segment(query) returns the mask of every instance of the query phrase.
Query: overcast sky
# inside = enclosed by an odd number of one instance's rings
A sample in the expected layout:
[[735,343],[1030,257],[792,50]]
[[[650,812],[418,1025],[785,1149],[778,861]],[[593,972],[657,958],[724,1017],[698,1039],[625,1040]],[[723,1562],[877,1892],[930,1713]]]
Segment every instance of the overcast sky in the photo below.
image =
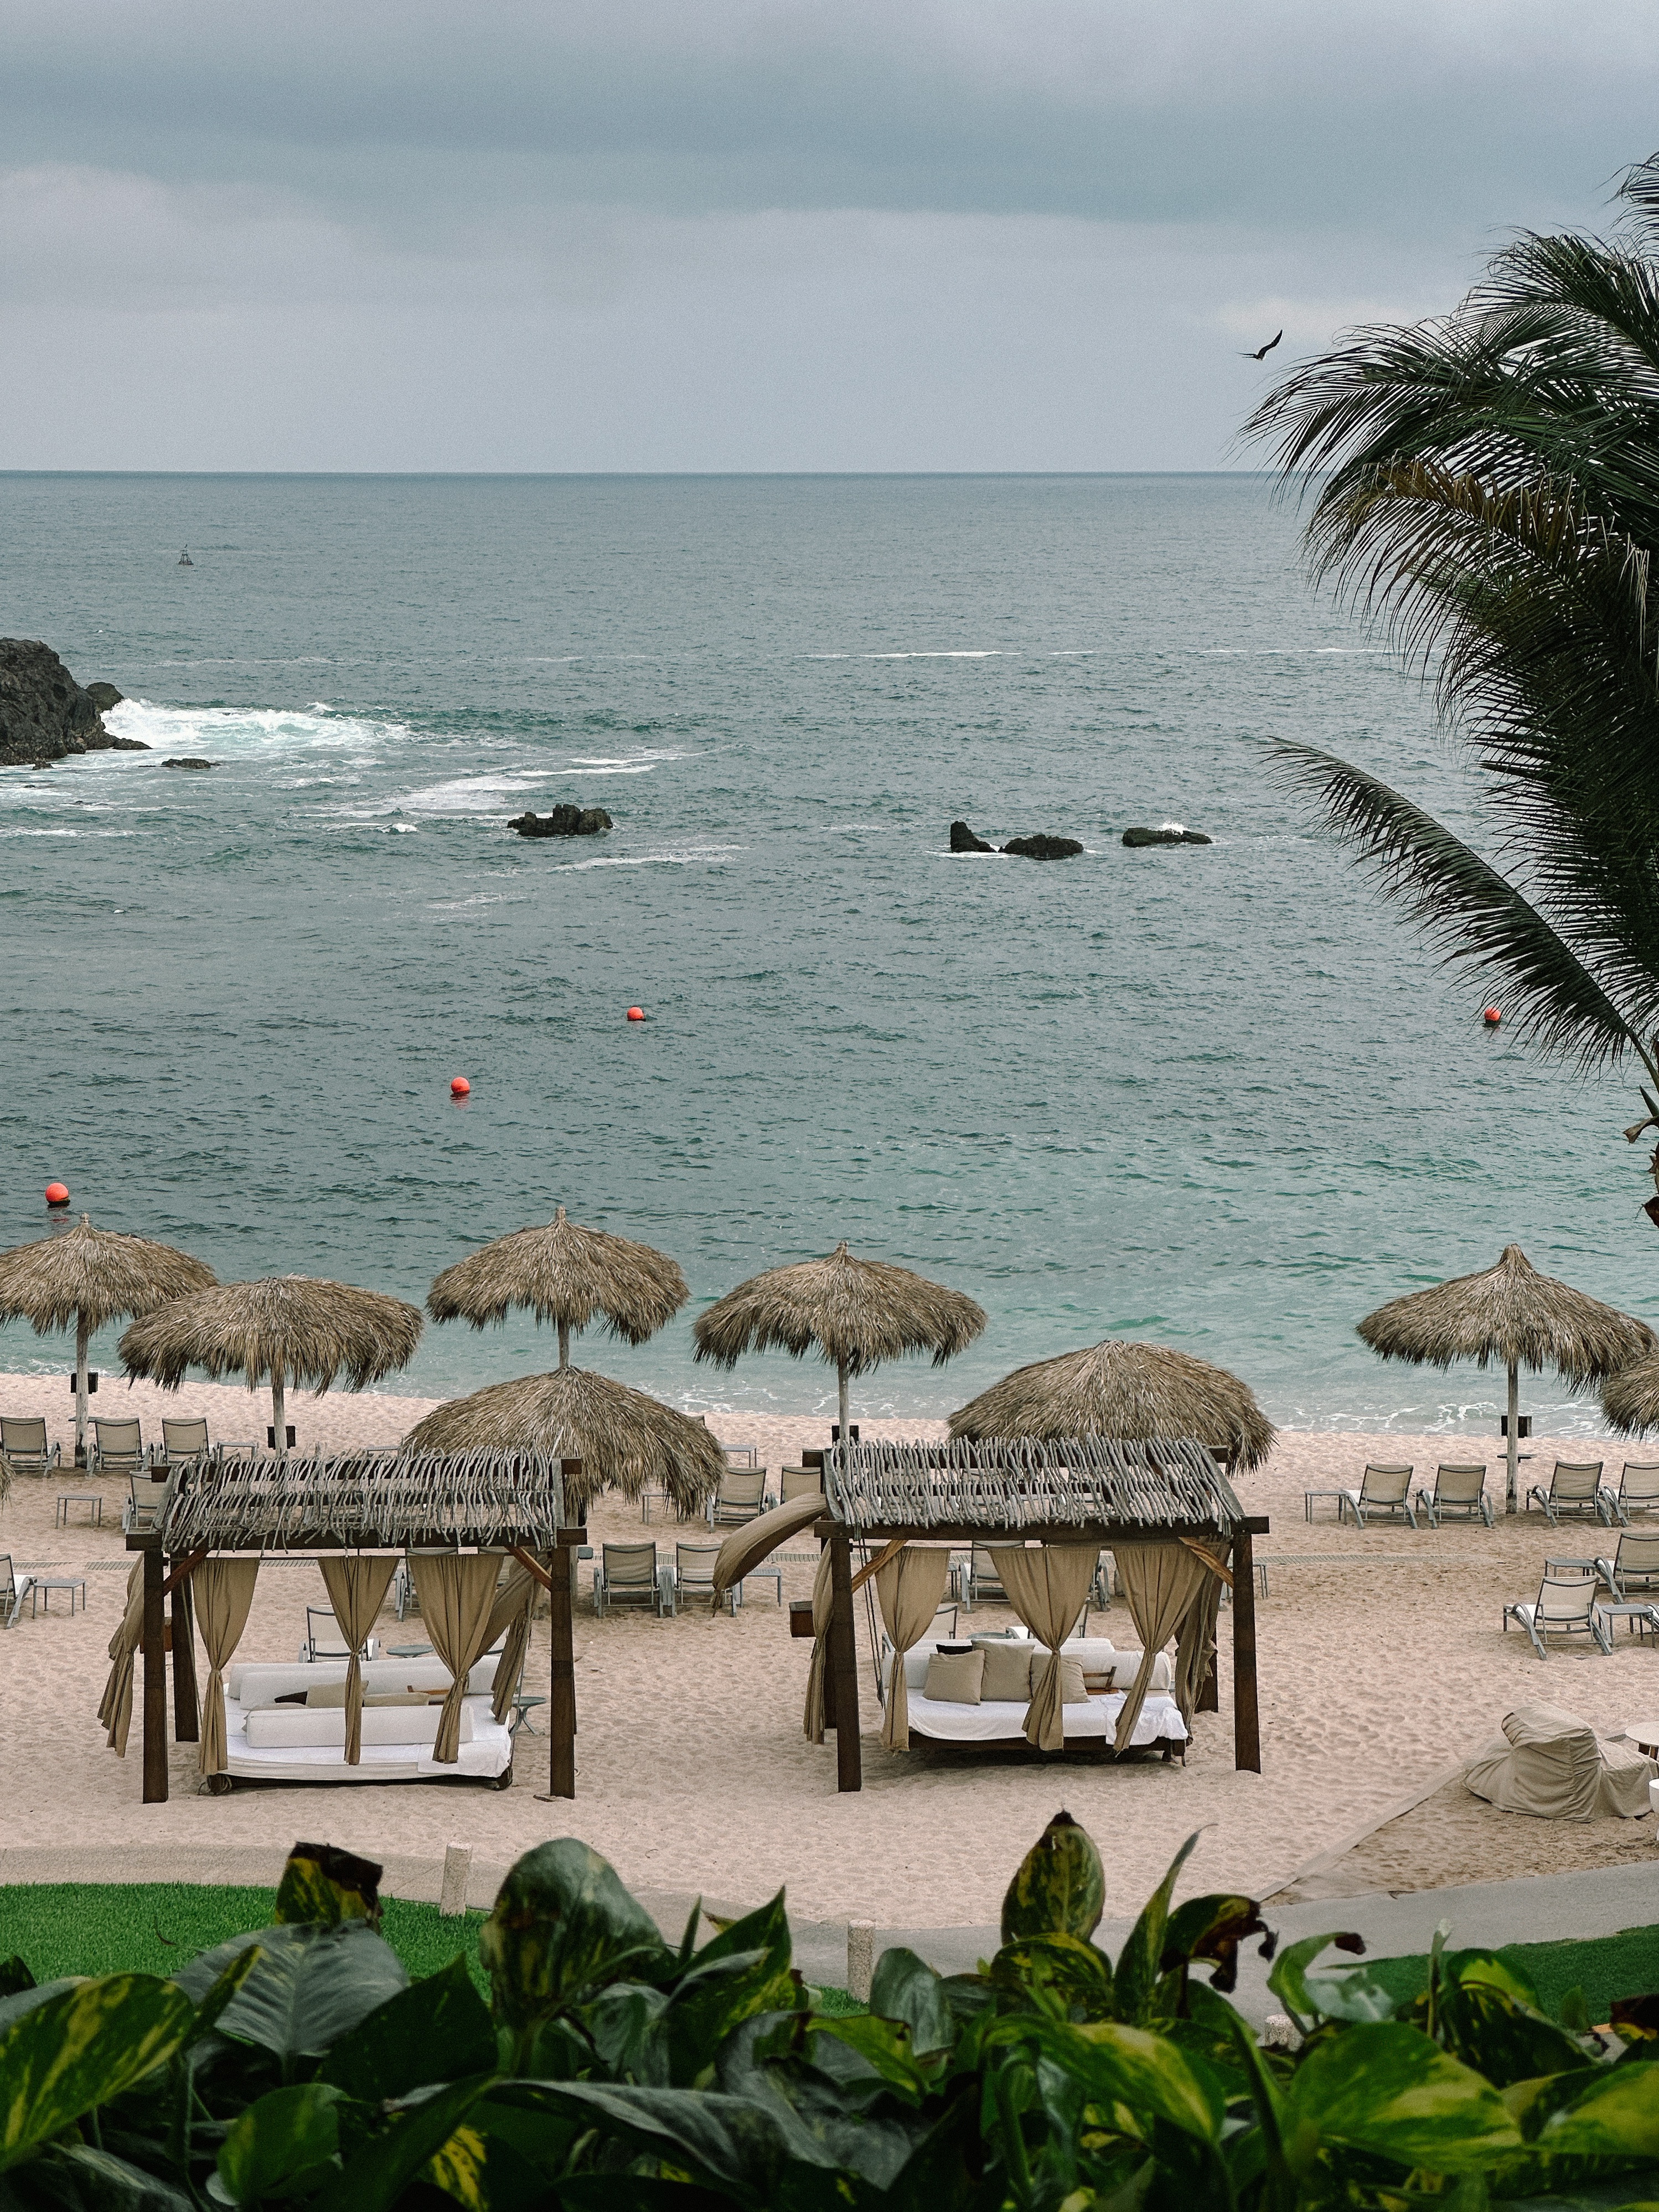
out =
[[1449,305],[1511,227],[1604,226],[1615,172],[1659,147],[1659,11],[1650,0],[0,0],[0,466],[370,470],[1102,470],[1237,465],[1231,433],[1266,379],[1237,349],[1286,331],[1273,368],[1363,319],[1412,317]]

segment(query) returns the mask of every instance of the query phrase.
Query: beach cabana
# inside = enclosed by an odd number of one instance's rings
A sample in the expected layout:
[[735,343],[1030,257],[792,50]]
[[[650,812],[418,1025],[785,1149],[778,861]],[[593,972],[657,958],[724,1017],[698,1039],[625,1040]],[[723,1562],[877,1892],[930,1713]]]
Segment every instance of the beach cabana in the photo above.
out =
[[1096,1346],[1021,1367],[950,1416],[951,1436],[979,1442],[1097,1437],[1128,1441],[1176,1437],[1192,1438],[1224,1456],[1230,1472],[1252,1471],[1267,1459],[1277,1434],[1247,1385],[1230,1371],[1170,1346],[1109,1338]]
[[357,1391],[408,1364],[423,1328],[420,1310],[387,1295],[327,1280],[290,1275],[222,1285],[175,1298],[126,1330],[118,1351],[129,1376],[154,1379],[164,1389],[178,1389],[189,1368],[199,1367],[214,1379],[240,1374],[251,1391],[269,1379],[272,1405],[272,1448],[280,1455],[285,1449],[285,1388],[290,1380],[323,1394],[343,1375],[349,1389]]
[[40,1335],[75,1328],[76,1465],[84,1466],[88,1390],[88,1352],[90,1336],[111,1320],[142,1316],[182,1296],[214,1285],[216,1279],[210,1267],[173,1247],[139,1237],[97,1229],[85,1212],[73,1228],[0,1255],[0,1322],[25,1318]]
[[[1018,1612],[1050,1656],[1041,1680],[1034,1680],[1027,1735],[1041,1748],[1061,1745],[1060,1648],[1083,1607],[1101,1548],[1111,1547],[1142,1643],[1141,1668],[1118,1713],[1114,1744],[1129,1742],[1160,1651],[1177,1640],[1176,1674],[1189,1706],[1215,1710],[1214,1626],[1220,1588],[1231,1587],[1236,1767],[1261,1770],[1256,1675],[1253,1540],[1269,1528],[1266,1517],[1246,1515],[1211,1449],[1192,1438],[1124,1441],[1093,1437],[1065,1440],[857,1445],[825,1459],[825,1495],[813,1528],[826,1552],[815,1602],[814,1677],[823,1685],[820,1726],[836,1729],[839,1790],[859,1790],[862,1778],[854,1595],[873,1577],[896,1656],[883,1741],[902,1747],[902,1656],[929,1629],[952,1547],[992,1547]],[[715,1577],[721,1587],[753,1568],[761,1543],[781,1544],[808,1520],[811,1500],[796,1501],[730,1539]]]
[[[198,1766],[209,1781],[225,1773],[224,1679],[247,1619],[258,1572],[276,1561],[318,1566],[349,1650],[365,1642],[398,1559],[408,1558],[422,1591],[424,1620],[448,1684],[429,1764],[454,1770],[467,1677],[503,1632],[507,1638],[492,1685],[495,1723],[504,1728],[528,1645],[530,1613],[538,1586],[548,1589],[553,1645],[550,1722],[552,1795],[574,1796],[574,1700],[568,1548],[586,1541],[586,1528],[565,1521],[565,1483],[580,1484],[580,1469],[526,1451],[462,1454],[357,1453],[333,1459],[223,1457],[173,1469],[155,1521],[128,1528],[126,1544],[140,1556],[100,1711],[116,1748],[124,1748],[135,1657],[143,1655],[143,1802],[164,1801],[167,1794],[165,1603],[172,1596],[174,1731],[178,1741],[199,1742]],[[361,1765],[362,1677],[355,1657],[346,1670],[342,1768]],[[198,1703],[193,1645],[184,1595],[191,1589],[210,1674],[204,1703]],[[501,1563],[510,1556],[517,1570],[498,1590]]]
[[1553,1369],[1575,1387],[1602,1380],[1656,1349],[1656,1339],[1646,1324],[1535,1270],[1518,1245],[1510,1244],[1489,1269],[1436,1285],[1383,1304],[1356,1325],[1360,1338],[1382,1358],[1449,1369],[1455,1361],[1474,1360],[1483,1368],[1495,1362],[1507,1369],[1506,1512],[1516,1512],[1518,1487],[1519,1370]]

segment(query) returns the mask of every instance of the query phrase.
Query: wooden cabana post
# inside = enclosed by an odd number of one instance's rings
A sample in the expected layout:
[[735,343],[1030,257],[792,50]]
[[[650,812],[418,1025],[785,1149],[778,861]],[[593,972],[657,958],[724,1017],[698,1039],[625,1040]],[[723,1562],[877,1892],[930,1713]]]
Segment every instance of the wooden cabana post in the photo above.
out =
[[168,1795],[166,1662],[165,1655],[164,1559],[160,1535],[144,1544],[143,1553],[143,1618],[141,1647],[143,1660],[143,1802],[166,1802]]
[[828,1645],[826,1673],[833,1699],[828,1702],[836,1733],[838,1790],[844,1792],[861,1790],[860,1722],[849,1536],[841,1528],[830,1535],[832,1612]]

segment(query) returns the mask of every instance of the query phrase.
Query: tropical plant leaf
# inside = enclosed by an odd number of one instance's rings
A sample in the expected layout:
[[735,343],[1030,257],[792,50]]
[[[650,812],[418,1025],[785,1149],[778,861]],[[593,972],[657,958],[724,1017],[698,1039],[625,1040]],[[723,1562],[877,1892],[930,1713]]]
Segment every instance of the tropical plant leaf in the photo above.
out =
[[257,2100],[229,2124],[216,2158],[216,2174],[223,2199],[237,2206],[256,2203],[269,2194],[290,2194],[321,2183],[335,2160],[339,2147],[338,2106],[343,2093],[327,2083],[312,2082],[273,2089]]
[[1478,2074],[1452,2057],[1417,2030],[1399,2022],[1354,2024],[1311,2050],[1284,2092],[1284,2135],[1291,2166],[1306,2173],[1321,2148],[1335,2143],[1446,2175],[1482,2171],[1524,2146],[1518,2125],[1497,2091]]
[[1170,1901],[1179,1873],[1198,1843],[1200,1832],[1194,1832],[1180,1848],[1157,1890],[1147,1902],[1119,1954],[1114,1974],[1115,2002],[1120,2018],[1143,2026],[1152,2018],[1167,1936]]
[[1046,2059],[1079,2083],[1090,2104],[1122,2106],[1141,2121],[1160,2120],[1182,2135],[1213,2146],[1218,2142],[1225,2114],[1225,2097],[1206,2064],[1183,2051],[1166,2037],[1121,2022],[1098,2022],[1076,2027],[1042,2020],[1008,2023],[988,2033],[987,2042],[1011,2041],[1017,2034],[1034,2038]]
[[989,1981],[1000,1996],[1023,2002],[1058,2018],[1091,2021],[1114,2018],[1116,2010],[1114,1977],[1109,1960],[1094,1944],[1063,1933],[1027,1938],[1002,1947],[989,1965]]
[[296,1843],[289,1854],[278,1887],[274,1917],[278,1924],[314,1924],[330,1928],[349,1921],[366,1921],[378,1930],[381,1917],[379,1884],[384,1869],[378,1864],[331,1845]]
[[173,1978],[185,1991],[203,1985],[203,1995],[244,1950],[257,1944],[260,1955],[218,2017],[219,2033],[267,2050],[283,2061],[323,2055],[382,2004],[408,1987],[407,1973],[398,1956],[364,1922],[348,1920],[331,1928],[307,1923],[274,1927],[205,1952]]
[[911,1950],[898,1946],[884,1951],[875,1967],[869,1999],[870,2013],[887,2021],[902,2022],[908,2028],[910,2049],[919,2055],[951,2048],[957,2033],[942,1977]]
[[1564,2110],[1557,2111],[1540,2130],[1535,2142],[1540,2151],[1626,2158],[1659,2158],[1659,2063],[1644,2058],[1602,2069]]
[[13,1954],[0,1961],[0,2001],[33,1990],[36,1986],[35,1978],[20,1954]]
[[356,2151],[314,2200],[310,2212],[391,2212],[404,2191],[467,2119],[489,2085],[488,2075],[462,2078],[398,2114],[391,2128]]
[[474,1986],[464,1960],[458,1956],[447,1966],[386,1998],[330,2047],[319,2076],[364,2103],[401,2099],[424,2083],[492,2071],[496,2061],[496,2039],[487,2008]]
[[653,1921],[623,1885],[608,1862],[577,1840],[566,1838],[541,1845],[521,1857],[509,1872],[479,1936],[479,1954],[491,1980],[494,2009],[498,2023],[519,2032],[592,1995],[609,1982],[641,1977],[672,1959]]
[[54,2144],[0,2180],[0,2212],[200,2212],[198,2202],[162,2179],[125,2158],[88,2144],[70,2142]]
[[123,1974],[84,1980],[39,2004],[0,2033],[0,2172],[12,2166],[94,2108],[118,2096],[169,2060],[183,2044],[193,2021],[192,2008],[183,1994],[163,1980],[144,1974]]
[[1308,1971],[1315,1959],[1332,1945],[1363,1952],[1363,1940],[1351,1933],[1330,1933],[1302,1939],[1279,1952],[1267,1978],[1267,1987],[1281,2001],[1300,2033],[1308,2034],[1317,2020],[1381,2021],[1392,2019],[1399,2008],[1399,2001],[1367,1967],[1311,1974]]
[[1086,1832],[1064,1810],[1052,1820],[1017,1872],[1003,1902],[1000,1936],[1004,1944],[1026,1936],[1066,1933],[1087,1940],[1097,1926],[1104,1911],[1104,1875],[1098,1852]]
[[1188,1900],[1169,1914],[1160,1964],[1161,1972],[1192,1963],[1212,1963],[1215,1968],[1209,1986],[1219,1993],[1230,1992],[1236,1987],[1239,1946],[1249,1936],[1269,1933],[1256,1901],[1244,1895],[1214,1893]]

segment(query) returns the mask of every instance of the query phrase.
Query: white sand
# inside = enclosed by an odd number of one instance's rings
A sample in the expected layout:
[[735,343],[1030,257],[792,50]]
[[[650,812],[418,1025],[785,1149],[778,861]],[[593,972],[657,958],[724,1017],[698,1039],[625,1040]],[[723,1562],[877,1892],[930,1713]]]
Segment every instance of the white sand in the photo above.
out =
[[[544,1805],[546,1736],[521,1736],[514,1787],[501,1794],[459,1783],[240,1790],[226,1799],[198,1793],[194,1746],[173,1748],[170,1802],[143,1807],[137,1727],[125,1762],[106,1749],[95,1715],[125,1584],[119,1484],[76,1476],[20,1480],[0,1518],[0,1552],[87,1577],[86,1613],[52,1610],[0,1637],[0,1846],[137,1846],[165,1879],[174,1849],[326,1838],[374,1856],[438,1856],[450,1841],[471,1843],[480,1862],[505,1862],[547,1836],[575,1832],[605,1853],[635,1887],[753,1902],[784,1883],[800,1917],[927,1927],[994,1921],[1012,1867],[1062,1805],[1091,1829],[1109,1869],[1109,1913],[1136,1909],[1188,1832],[1207,1830],[1182,1889],[1234,1887],[1262,1897],[1493,1734],[1512,1705],[1544,1697],[1580,1713],[1607,1735],[1659,1708],[1659,1654],[1621,1636],[1613,1656],[1564,1649],[1540,1662],[1521,1635],[1498,1632],[1502,1602],[1534,1594],[1544,1556],[1607,1551],[1607,1533],[1582,1523],[1552,1531],[1539,1515],[1482,1526],[1338,1528],[1328,1504],[1304,1522],[1303,1490],[1356,1480],[1367,1456],[1413,1459],[1426,1476],[1440,1457],[1486,1456],[1501,1492],[1501,1458],[1492,1439],[1292,1433],[1240,1493],[1273,1529],[1256,1543],[1271,1584],[1258,1613],[1263,1773],[1233,1770],[1227,1613],[1222,1614],[1222,1712],[1198,1717],[1186,1766],[924,1751],[885,1754],[864,1649],[865,1789],[836,1793],[834,1744],[807,1745],[799,1718],[810,1644],[791,1638],[769,1584],[754,1584],[736,1619],[592,1613],[585,1570],[577,1613],[578,1799]],[[1652,1845],[1652,1820],[1558,1830],[1478,1808],[1459,1785],[1385,1830],[1320,1888],[1414,1887],[1554,1867],[1619,1863]],[[289,1407],[303,1447],[394,1443],[430,1402],[389,1396],[296,1394]],[[217,1436],[263,1437],[269,1398],[204,1383],[164,1396],[147,1384],[100,1392],[97,1411],[137,1413],[157,1437],[161,1412],[207,1414]],[[323,1585],[313,1566],[265,1567],[240,1656],[291,1657]],[[828,1437],[824,1420],[729,1416],[720,1425],[731,1440],[756,1443],[774,1468]],[[0,1412],[46,1412],[69,1457],[73,1404],[62,1376],[0,1377]],[[106,1525],[53,1527],[59,1490],[101,1489]],[[641,1534],[639,1510],[611,1499],[590,1516],[596,1538]],[[1624,1448],[1571,1439],[1562,1456],[1605,1456],[1615,1479]],[[545,1623],[539,1624],[526,1686],[546,1688]],[[809,1594],[812,1565],[785,1565],[784,1597]],[[869,1422],[866,1435],[940,1433],[938,1425]],[[1121,1644],[1135,1639],[1121,1601],[1103,1626]],[[1559,1447],[1539,1439],[1531,1468],[1547,1472]]]

